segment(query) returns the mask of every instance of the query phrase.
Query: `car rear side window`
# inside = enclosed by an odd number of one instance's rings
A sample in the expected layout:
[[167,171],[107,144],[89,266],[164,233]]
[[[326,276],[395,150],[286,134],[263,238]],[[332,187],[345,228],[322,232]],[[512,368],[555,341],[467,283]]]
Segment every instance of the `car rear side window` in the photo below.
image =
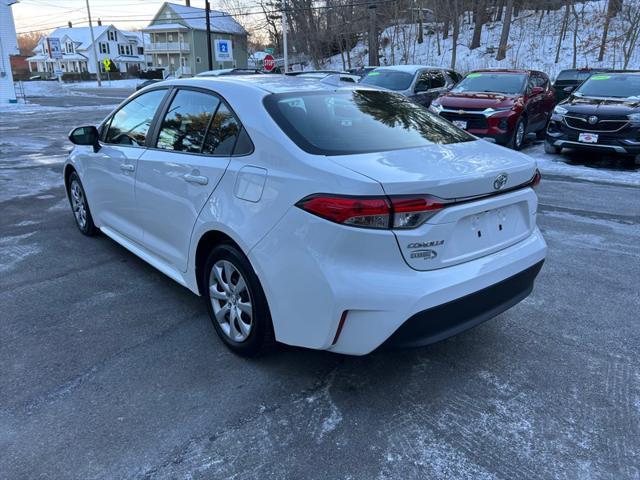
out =
[[115,113],[111,120],[104,139],[105,143],[112,144],[126,145],[137,147],[144,147],[148,132],[155,114],[167,91],[166,88],[145,93],[136,97]]
[[241,125],[223,101],[219,107],[214,116],[204,144],[203,153],[213,155],[220,155],[224,156],[231,155],[235,144],[241,129]]
[[446,144],[475,140],[473,136],[435,115],[401,95],[392,92],[373,90],[346,90],[340,91],[287,93],[270,95],[265,98],[265,106],[272,117],[284,132],[301,148],[310,153],[321,155],[342,155],[412,148],[435,144]]
[[192,90],[178,90],[162,122],[157,142],[157,148],[191,153],[201,153],[207,128],[215,111],[220,102],[216,96]]

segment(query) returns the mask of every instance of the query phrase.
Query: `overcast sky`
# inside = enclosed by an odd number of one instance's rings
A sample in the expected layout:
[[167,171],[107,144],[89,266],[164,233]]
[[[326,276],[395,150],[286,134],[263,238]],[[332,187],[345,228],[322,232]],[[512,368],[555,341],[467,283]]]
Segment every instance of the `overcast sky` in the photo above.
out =
[[[87,26],[86,0],[21,0],[12,6],[17,33],[22,33],[37,30],[50,30],[57,27],[66,26],[69,20],[76,26]],[[92,19],[94,23],[98,18],[102,18],[104,24],[113,24],[122,29],[131,29],[143,27],[147,25],[163,3],[163,0],[89,0],[90,4]],[[204,0],[191,0],[192,6],[204,8]],[[215,0],[211,1],[212,8],[217,8],[220,3]],[[184,0],[172,0],[173,3],[184,3]]]

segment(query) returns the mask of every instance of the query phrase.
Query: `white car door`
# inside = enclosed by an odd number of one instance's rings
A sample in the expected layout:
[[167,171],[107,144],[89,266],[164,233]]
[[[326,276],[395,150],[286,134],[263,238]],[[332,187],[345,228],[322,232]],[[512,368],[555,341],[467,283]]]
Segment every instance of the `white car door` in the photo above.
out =
[[96,223],[101,227],[107,227],[128,238],[141,243],[143,231],[135,197],[135,186],[137,163],[139,158],[145,150],[146,139],[155,114],[168,91],[167,88],[148,92],[134,98],[116,112],[105,124],[100,150],[96,153],[91,152],[86,160],[86,173],[83,180],[93,214],[96,218]]
[[144,152],[138,161],[138,172],[136,184],[136,196],[143,218],[145,247],[179,270],[186,271],[191,234],[197,218],[201,210],[221,179],[229,163],[236,143],[245,145],[244,149],[252,147],[239,122],[226,103],[213,93],[192,88],[179,88],[175,92],[159,125],[154,145]]

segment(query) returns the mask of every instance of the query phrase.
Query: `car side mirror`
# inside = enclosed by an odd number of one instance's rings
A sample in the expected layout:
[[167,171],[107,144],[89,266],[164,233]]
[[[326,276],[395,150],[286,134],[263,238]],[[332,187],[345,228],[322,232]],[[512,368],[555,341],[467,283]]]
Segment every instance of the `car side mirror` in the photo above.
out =
[[539,86],[536,86],[531,89],[531,95],[534,96],[541,94],[545,91],[544,90],[543,88]]
[[570,93],[574,91],[576,87],[574,86],[568,86],[564,88],[563,91],[567,93]]
[[74,145],[78,145],[93,146],[94,153],[100,151],[99,136],[99,132],[95,126],[81,126],[73,129],[70,133],[68,138]]

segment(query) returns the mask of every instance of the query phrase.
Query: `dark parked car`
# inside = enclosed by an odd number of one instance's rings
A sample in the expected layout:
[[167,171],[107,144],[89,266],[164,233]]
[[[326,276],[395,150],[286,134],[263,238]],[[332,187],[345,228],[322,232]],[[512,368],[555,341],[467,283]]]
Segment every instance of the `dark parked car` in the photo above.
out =
[[428,107],[435,98],[451,89],[462,77],[455,71],[438,67],[432,67],[417,65],[400,65],[396,66],[379,67],[368,73],[360,82],[362,84],[391,90],[401,94],[411,99],[418,104]]
[[324,74],[328,75],[333,74],[345,74],[349,72],[347,72],[339,70],[308,70],[304,71],[292,71],[286,72],[286,74],[284,75],[291,76],[297,76],[305,74],[305,75],[312,74]]
[[612,73],[593,74],[573,92],[570,97],[555,107],[546,135],[545,148],[546,153],[560,153],[563,147],[576,148],[586,150],[635,155],[636,163],[640,163],[640,73]]
[[162,80],[156,79],[149,79],[137,85],[135,90],[137,91],[150,85],[160,82]]
[[539,139],[544,139],[545,129],[555,104],[555,96],[548,77],[543,72],[528,70],[478,70],[468,74],[464,79],[449,92],[440,97],[432,103],[430,110],[475,135],[480,137],[491,138],[496,142],[517,150],[522,147],[527,133],[535,133]]
[[560,102],[569,97],[572,91],[576,89],[579,85],[591,75],[598,72],[602,73],[608,71],[605,69],[599,69],[583,68],[581,69],[572,69],[562,70],[555,79],[553,86],[557,102]]

